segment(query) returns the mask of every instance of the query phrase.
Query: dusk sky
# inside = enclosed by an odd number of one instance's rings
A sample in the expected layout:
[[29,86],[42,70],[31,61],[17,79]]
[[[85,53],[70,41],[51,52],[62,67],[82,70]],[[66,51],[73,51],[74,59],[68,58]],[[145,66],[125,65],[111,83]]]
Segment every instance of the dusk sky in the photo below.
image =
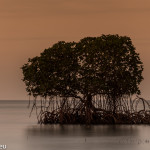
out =
[[142,98],[150,99],[150,58],[149,60],[150,52],[150,0],[0,0],[0,100],[8,100],[6,99],[19,100],[28,99],[24,84],[22,80],[22,72],[20,68],[28,59],[39,55],[44,49],[49,47],[57,41],[79,41],[81,38],[89,36],[101,36],[101,34],[118,34],[122,36],[130,36],[138,53],[140,53],[140,57],[144,65],[144,73],[143,71],[144,80],[141,84],[140,88],[142,93]]

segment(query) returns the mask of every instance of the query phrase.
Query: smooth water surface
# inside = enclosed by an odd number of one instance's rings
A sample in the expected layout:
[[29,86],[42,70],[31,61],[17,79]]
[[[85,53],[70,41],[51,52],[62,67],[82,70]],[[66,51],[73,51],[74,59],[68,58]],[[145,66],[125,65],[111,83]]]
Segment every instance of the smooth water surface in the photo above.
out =
[[150,150],[150,125],[94,125],[90,126],[70,125],[41,125],[37,124],[36,116],[35,113],[29,118],[30,109],[27,108],[28,104],[28,101],[0,101],[0,144],[7,145],[7,150]]

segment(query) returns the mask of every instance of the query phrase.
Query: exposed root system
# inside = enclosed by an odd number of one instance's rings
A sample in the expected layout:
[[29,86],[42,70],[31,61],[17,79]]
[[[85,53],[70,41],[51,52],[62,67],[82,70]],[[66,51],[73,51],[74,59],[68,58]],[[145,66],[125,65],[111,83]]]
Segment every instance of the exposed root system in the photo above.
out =
[[35,109],[37,114],[38,123],[43,124],[150,124],[150,107],[149,103],[145,99],[138,97],[132,100],[131,97],[124,97],[118,100],[117,101],[116,106],[116,110],[114,113],[112,110],[112,105],[107,97],[106,97],[99,95],[92,98],[92,105],[89,106],[81,100],[73,98],[62,98],[54,97],[47,100],[48,99],[42,99],[39,101],[36,99],[34,99],[31,112],[32,114],[33,109]]

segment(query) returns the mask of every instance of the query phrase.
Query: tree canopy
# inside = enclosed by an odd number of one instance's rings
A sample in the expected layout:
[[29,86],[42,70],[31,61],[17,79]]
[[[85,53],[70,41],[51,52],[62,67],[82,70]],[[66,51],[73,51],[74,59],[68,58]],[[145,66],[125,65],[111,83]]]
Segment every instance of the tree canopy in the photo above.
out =
[[[99,37],[86,37],[77,42],[69,42],[61,41],[56,43],[49,48],[44,50],[40,55],[33,58],[29,58],[27,63],[21,67],[23,74],[23,80],[26,86],[26,91],[35,98],[39,96],[45,99],[44,106],[41,101],[41,110],[39,114],[41,123],[112,123],[116,122],[131,123],[138,123],[145,120],[149,123],[149,118],[142,119],[144,114],[147,118],[147,111],[145,111],[145,105],[146,103],[150,109],[150,105],[142,98],[138,98],[135,105],[135,100],[131,101],[130,96],[140,93],[139,85],[143,79],[142,73],[143,69],[143,64],[130,38],[126,36],[121,36],[117,35],[103,35]],[[139,101],[143,103],[142,118],[141,115],[141,110],[138,114],[136,112]],[[59,102],[56,100],[59,96]],[[47,104],[47,98],[49,99]]]
[[81,99],[83,101],[91,101],[92,97],[99,94],[103,94],[108,95],[112,100],[114,105],[117,98],[126,95],[140,94],[139,84],[143,79],[142,73],[143,69],[143,65],[140,59],[139,55],[134,47],[130,38],[126,36],[112,35],[103,35],[99,37],[88,37],[81,39],[78,43],[72,42],[67,42],[61,41],[55,44],[51,47],[45,50],[38,56],[28,60],[28,62],[22,66],[23,75],[24,75],[23,81],[25,82],[27,88],[26,89],[29,95],[45,97],[51,97],[55,96],[66,97],[72,97]]

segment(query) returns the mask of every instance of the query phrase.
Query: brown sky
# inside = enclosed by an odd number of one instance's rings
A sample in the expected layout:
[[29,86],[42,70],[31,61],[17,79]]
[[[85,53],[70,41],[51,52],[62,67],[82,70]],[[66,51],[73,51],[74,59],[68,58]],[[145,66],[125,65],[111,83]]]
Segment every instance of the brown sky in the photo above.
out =
[[150,99],[150,61],[149,57],[150,53],[149,49],[150,45],[150,0],[0,0],[0,99],[28,99],[24,84],[21,80],[22,76],[20,68],[26,62],[29,57],[33,57],[40,54],[44,49],[50,47],[54,43],[61,40],[70,41],[78,41],[82,38],[88,36],[99,36],[102,34],[116,34],[130,36],[144,64],[144,73],[143,71],[144,80],[141,85],[142,96],[147,99]]

